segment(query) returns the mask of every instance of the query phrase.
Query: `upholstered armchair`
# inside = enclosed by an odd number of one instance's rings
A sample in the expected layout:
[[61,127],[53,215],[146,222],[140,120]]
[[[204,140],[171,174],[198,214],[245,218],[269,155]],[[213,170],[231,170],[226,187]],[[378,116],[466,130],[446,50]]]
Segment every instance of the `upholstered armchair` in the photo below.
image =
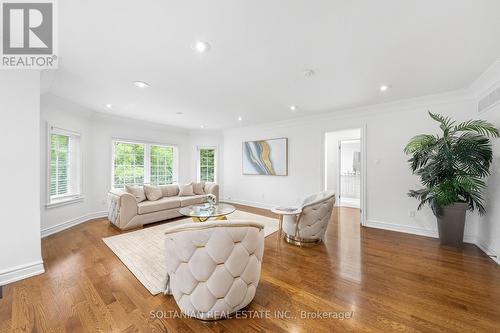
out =
[[186,315],[204,320],[215,320],[227,317],[248,305],[253,299],[259,282],[264,248],[264,228],[262,224],[245,221],[230,220],[232,221],[212,221],[201,223],[188,223],[165,231],[166,241],[167,283],[165,293],[173,296],[181,311]]
[[283,217],[283,230],[285,234],[285,240],[290,243],[301,246],[313,244],[321,242],[323,239],[330,219],[335,201],[335,193],[330,191],[325,191],[306,197],[303,202],[301,208],[298,209],[298,215],[287,215]]

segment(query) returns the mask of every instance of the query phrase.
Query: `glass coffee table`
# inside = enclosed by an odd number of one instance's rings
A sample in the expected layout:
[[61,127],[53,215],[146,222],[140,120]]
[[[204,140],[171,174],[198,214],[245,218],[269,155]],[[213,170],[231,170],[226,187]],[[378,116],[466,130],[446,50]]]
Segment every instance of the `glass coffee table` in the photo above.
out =
[[229,204],[225,203],[219,203],[211,207],[208,203],[206,204],[195,205],[184,207],[179,209],[179,213],[185,216],[191,217],[194,222],[204,222],[213,217],[216,220],[226,220],[226,215],[233,213],[236,209],[235,207]]

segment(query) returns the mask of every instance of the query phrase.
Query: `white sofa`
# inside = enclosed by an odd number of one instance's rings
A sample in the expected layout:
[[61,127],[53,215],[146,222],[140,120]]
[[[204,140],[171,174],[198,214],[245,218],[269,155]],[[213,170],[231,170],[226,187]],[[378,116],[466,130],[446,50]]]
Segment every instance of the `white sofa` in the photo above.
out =
[[264,228],[262,224],[246,221],[230,220],[232,221],[212,221],[201,223],[191,223],[173,227],[165,232],[166,237],[165,242],[167,274],[167,282],[164,293],[173,295],[181,311],[186,315],[205,320],[215,320],[227,317],[248,305],[254,298],[260,277],[264,246]]
[[218,200],[219,194],[219,187],[217,183],[204,183],[203,194],[188,196],[179,196],[179,186],[175,184],[169,185],[160,185],[162,196],[160,199],[153,201],[146,200],[139,203],[135,196],[122,189],[115,189],[110,191],[108,195],[108,220],[117,227],[123,230],[141,227],[145,224],[157,222],[181,216],[179,209],[183,207],[207,202],[207,194],[213,194]]

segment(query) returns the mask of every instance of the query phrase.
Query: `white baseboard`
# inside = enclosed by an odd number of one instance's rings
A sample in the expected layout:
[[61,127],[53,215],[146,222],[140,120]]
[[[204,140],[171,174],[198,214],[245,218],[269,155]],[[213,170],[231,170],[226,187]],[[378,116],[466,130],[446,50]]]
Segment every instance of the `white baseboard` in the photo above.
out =
[[482,251],[499,265],[500,265],[500,258],[498,254],[487,244],[483,240],[477,239],[476,243],[475,243]]
[[[438,234],[437,230],[434,230],[404,225],[396,224],[389,223],[372,219],[368,219],[366,223],[365,227],[369,227],[374,228],[399,232],[417,235],[435,238],[438,238]],[[464,237],[464,242],[469,243],[475,244],[477,239],[473,235],[469,235],[465,234]]]
[[80,217],[61,223],[51,227],[46,228],[41,230],[41,237],[43,238],[56,233],[72,227],[90,220],[107,216],[109,212],[103,211],[100,212],[90,213]]
[[221,201],[229,203],[239,204],[248,206],[257,207],[255,208],[270,209],[275,207],[278,205],[271,205],[263,203],[251,201],[235,199],[222,199]]
[[37,275],[44,273],[44,268],[42,260],[35,262],[10,268],[0,271],[0,286],[6,285],[17,281]]

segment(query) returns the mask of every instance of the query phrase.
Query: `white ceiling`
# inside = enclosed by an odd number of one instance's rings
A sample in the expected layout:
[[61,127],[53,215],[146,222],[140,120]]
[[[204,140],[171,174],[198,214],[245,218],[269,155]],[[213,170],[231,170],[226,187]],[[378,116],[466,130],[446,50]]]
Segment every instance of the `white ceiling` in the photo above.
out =
[[[187,128],[198,128],[203,124],[208,130],[238,126],[237,116],[242,116],[244,125],[265,122],[431,94],[465,88],[500,56],[500,0],[367,0],[363,1],[333,0],[318,1],[304,0],[213,0],[209,1],[65,0],[59,2],[59,70],[46,76],[49,92],[95,110]],[[191,44],[197,40],[209,41],[212,48],[209,53],[201,55],[192,51]],[[141,90],[132,85],[133,80],[142,80],[151,84],[151,88]],[[313,68],[317,74],[310,78],[303,77],[303,70]],[[379,91],[380,84],[390,84],[393,88],[384,94]],[[292,103],[300,108],[294,114],[288,109]],[[112,110],[105,110],[106,103],[114,105]]]

